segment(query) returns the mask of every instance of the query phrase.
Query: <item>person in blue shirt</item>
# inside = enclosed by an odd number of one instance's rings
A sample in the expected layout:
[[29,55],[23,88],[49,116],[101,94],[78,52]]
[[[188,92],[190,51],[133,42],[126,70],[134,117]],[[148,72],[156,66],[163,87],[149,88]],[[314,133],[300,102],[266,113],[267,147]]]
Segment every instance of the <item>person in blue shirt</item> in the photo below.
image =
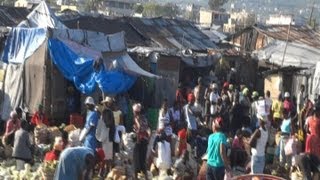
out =
[[97,140],[95,135],[96,133],[97,125],[99,117],[98,113],[95,110],[95,105],[94,101],[92,97],[87,97],[85,101],[85,102],[87,109],[87,113],[85,126],[81,133],[80,137],[80,141],[84,141],[84,146],[89,148],[95,151],[97,146]]
[[208,156],[207,165],[207,170],[206,179],[209,180],[222,180],[224,179],[225,171],[230,172],[231,170],[230,164],[226,154],[226,149],[227,139],[225,135],[221,132],[221,129],[223,121],[221,117],[217,117],[213,122],[212,124],[212,128],[213,132],[209,137],[207,151]]
[[91,148],[83,147],[73,147],[65,149],[60,156],[58,165],[54,176],[54,180],[71,180],[88,179],[92,179],[92,172],[96,163],[95,164],[95,159],[94,152]]

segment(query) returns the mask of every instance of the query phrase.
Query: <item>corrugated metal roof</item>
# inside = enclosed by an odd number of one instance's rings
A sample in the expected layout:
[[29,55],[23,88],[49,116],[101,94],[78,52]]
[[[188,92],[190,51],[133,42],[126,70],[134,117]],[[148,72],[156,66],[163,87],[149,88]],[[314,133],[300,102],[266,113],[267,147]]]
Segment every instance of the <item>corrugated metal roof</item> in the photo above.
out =
[[171,19],[159,18],[130,18],[130,24],[142,35],[147,39],[157,40],[158,39],[167,39],[167,41],[163,41],[164,45],[160,43],[162,47],[169,47],[173,46],[177,48],[181,48],[187,49],[189,48],[195,50],[203,51],[209,49],[217,49],[216,45],[212,42],[211,42],[209,37],[202,32],[195,26],[189,22],[184,20]]
[[103,17],[99,17],[83,16],[79,15],[69,20],[66,17],[60,18],[62,21],[67,27],[77,29],[77,28],[94,31],[101,32],[108,34],[111,34],[123,31],[125,32],[125,38],[127,43],[129,47],[140,46],[145,46],[149,45],[145,38],[138,33],[136,31],[128,22],[126,18],[120,18],[114,19]]
[[216,49],[216,45],[212,42],[208,36],[207,36],[195,26],[189,22],[184,20],[157,18],[138,18],[130,17],[114,18],[114,19],[103,17],[97,17],[83,16],[78,14],[71,18],[62,15],[60,19],[70,28],[77,28],[101,32],[108,33],[106,34],[115,33],[121,31],[126,31],[126,39],[129,47],[140,46],[159,47],[163,48],[190,49],[198,51],[205,51],[208,49]]
[[13,27],[17,25],[22,21],[26,19],[27,15],[31,12],[28,9],[24,8],[10,7],[4,6],[0,6],[0,26],[9,27]]
[[[316,47],[320,48],[320,33],[313,30],[307,27],[303,26],[291,26],[290,29],[289,41],[292,42],[300,43],[314,47]],[[254,27],[256,30],[268,36],[278,40],[286,41],[288,32],[288,26],[285,26],[278,25],[274,26],[264,26]]]

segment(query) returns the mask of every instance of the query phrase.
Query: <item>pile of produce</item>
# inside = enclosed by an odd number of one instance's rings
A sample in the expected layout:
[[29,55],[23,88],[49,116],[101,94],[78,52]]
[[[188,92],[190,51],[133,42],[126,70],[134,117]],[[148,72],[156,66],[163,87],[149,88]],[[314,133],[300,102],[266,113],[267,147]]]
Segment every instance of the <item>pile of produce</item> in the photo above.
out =
[[51,162],[47,162],[40,164],[41,163],[36,163],[32,166],[29,164],[25,164],[24,170],[18,171],[16,168],[16,163],[14,159],[3,161],[0,164],[0,179],[9,180],[38,180],[40,179],[49,180],[53,179],[57,163],[56,161]]

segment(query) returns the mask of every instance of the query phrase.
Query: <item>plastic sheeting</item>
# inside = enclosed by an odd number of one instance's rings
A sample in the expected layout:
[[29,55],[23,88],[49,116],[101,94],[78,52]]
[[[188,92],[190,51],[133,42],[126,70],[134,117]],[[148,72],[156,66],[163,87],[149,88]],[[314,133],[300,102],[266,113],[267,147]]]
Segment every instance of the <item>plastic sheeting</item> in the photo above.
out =
[[1,119],[6,120],[10,117],[10,113],[13,109],[22,105],[23,97],[23,69],[24,69],[23,65],[8,64],[6,72],[4,87],[4,97],[2,107]]
[[55,28],[68,28],[63,24],[62,24],[51,10],[44,1],[41,1],[39,5],[27,16],[27,20],[22,21],[18,26],[19,27],[30,27]]
[[49,39],[48,45],[51,57],[54,63],[63,75],[69,80],[73,81],[76,87],[80,91],[85,94],[89,94],[93,93],[96,87],[97,83],[103,92],[107,94],[112,95],[120,93],[125,92],[132,86],[136,79],[136,77],[127,74],[123,72],[115,71],[105,71],[103,68],[96,72],[93,67],[94,59],[92,58],[86,58],[79,56],[74,52],[67,47],[64,43],[56,39]]
[[12,28],[7,39],[6,40],[5,46],[2,57],[2,60],[7,63],[24,63],[25,59],[26,59],[32,55],[43,43],[46,39],[46,34],[47,30],[42,28]]
[[[283,64],[283,66],[285,66],[308,67],[306,68],[312,67],[316,65],[316,63],[320,61],[320,50],[314,47],[313,47],[299,43],[289,42],[287,46],[285,57]],[[267,60],[268,62],[276,64],[281,66],[282,65],[282,61],[285,49],[286,42],[282,41],[278,41],[276,40],[272,42],[265,48],[254,52],[254,53],[259,60]]]
[[63,39],[65,39],[73,41],[78,43],[84,46],[86,46],[98,51],[103,52],[115,52],[126,51],[126,46],[124,38],[124,33],[123,31],[118,33],[107,35],[103,33],[98,32],[90,31],[75,29],[53,29],[52,32],[52,38]]

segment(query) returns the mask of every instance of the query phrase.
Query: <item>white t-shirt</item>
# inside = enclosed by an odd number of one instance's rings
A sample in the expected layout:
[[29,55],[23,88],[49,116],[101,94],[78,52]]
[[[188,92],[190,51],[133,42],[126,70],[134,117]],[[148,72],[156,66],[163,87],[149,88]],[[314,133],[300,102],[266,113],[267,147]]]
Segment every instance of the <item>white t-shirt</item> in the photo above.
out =
[[[214,92],[212,92],[211,91],[210,96],[209,100],[210,98],[210,103],[215,102],[213,103],[217,103],[219,98],[220,98],[219,94]],[[216,110],[216,105],[211,105],[210,108],[210,112],[211,114],[215,114]]]
[[114,142],[116,143],[120,143],[121,141],[121,137],[120,139],[119,132],[121,132],[123,136],[124,133],[126,133],[126,130],[124,126],[122,125],[117,125],[115,131]]
[[265,154],[265,150],[266,144],[268,140],[268,130],[262,130],[264,129],[260,127],[259,130],[260,130],[260,134],[261,134],[260,138],[257,139],[257,143],[255,148],[251,148],[252,155],[257,156],[264,156]]

